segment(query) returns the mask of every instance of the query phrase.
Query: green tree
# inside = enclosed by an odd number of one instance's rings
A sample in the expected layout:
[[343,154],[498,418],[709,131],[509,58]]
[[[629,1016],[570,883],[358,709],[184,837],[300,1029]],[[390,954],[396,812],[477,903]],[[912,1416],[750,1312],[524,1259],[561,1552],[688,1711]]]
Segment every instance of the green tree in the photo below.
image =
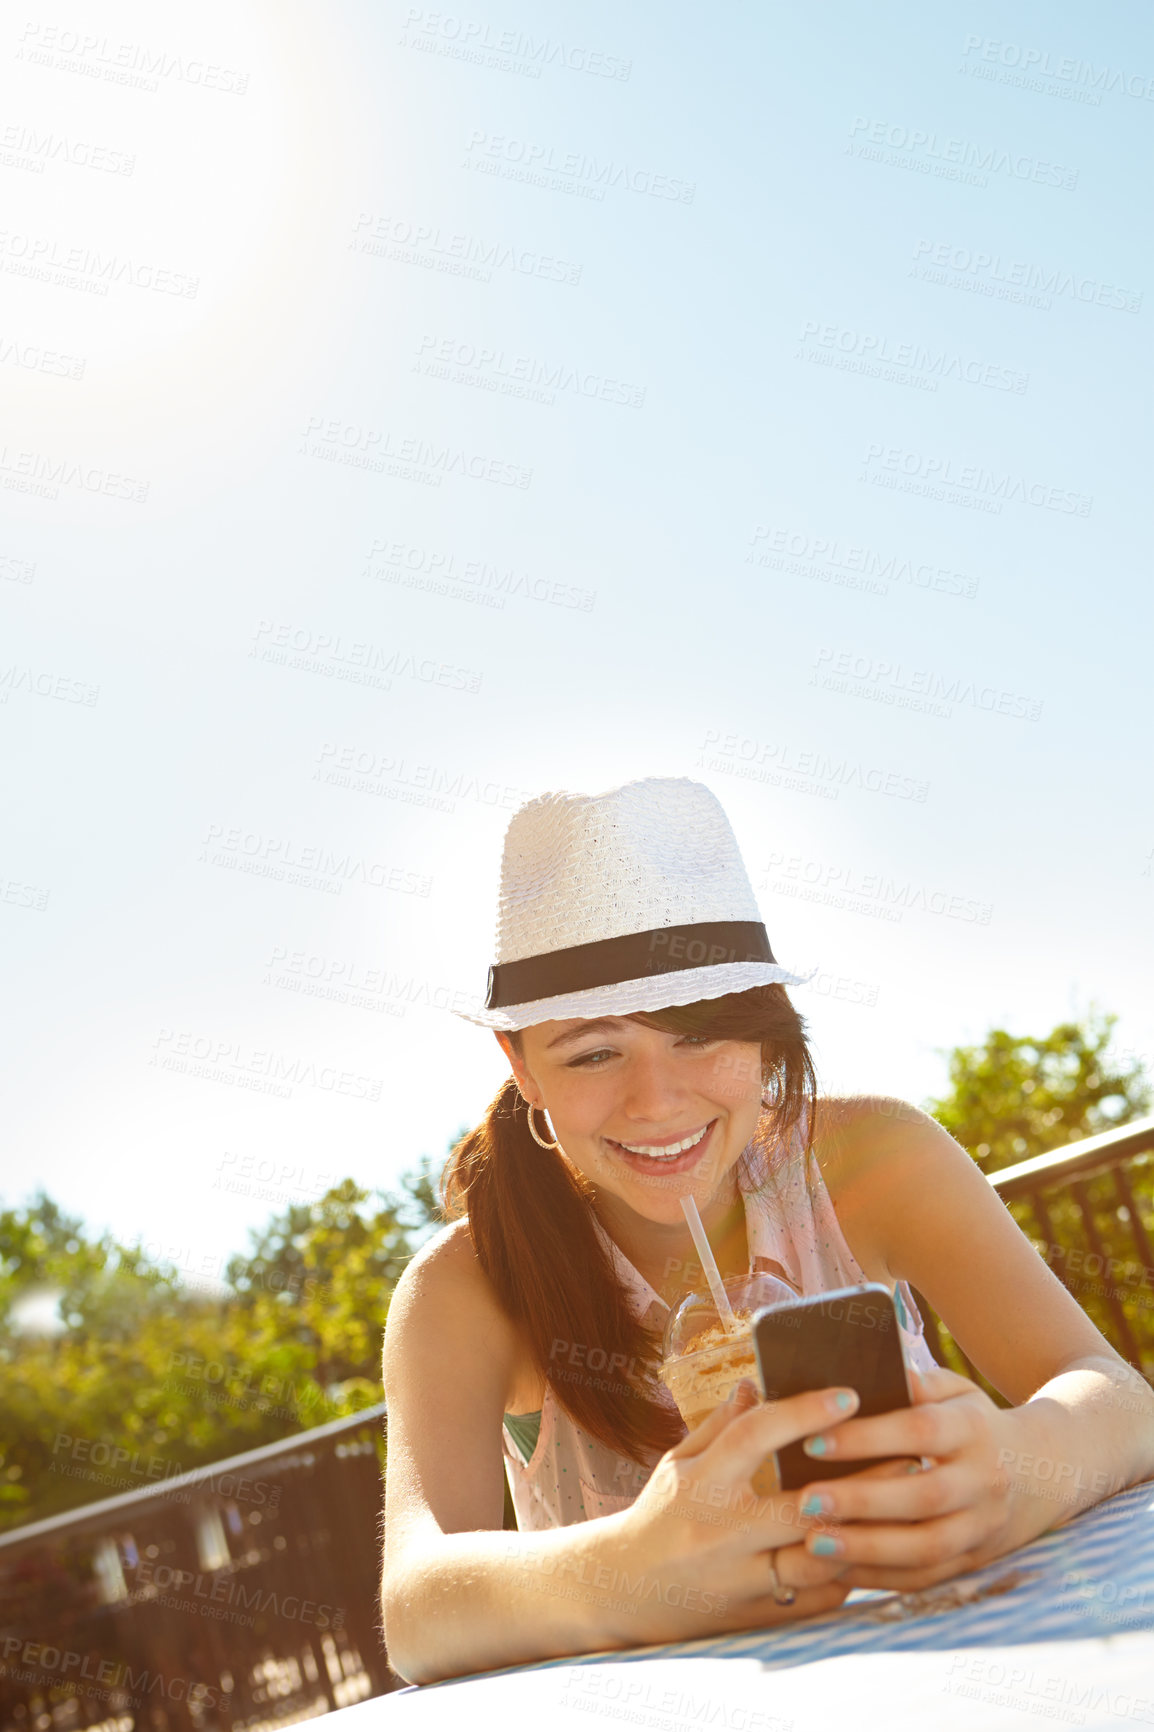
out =
[[0,1210],[0,1492],[0,1526],[11,1526],[150,1483],[358,1410],[380,1400],[380,1340],[392,1288],[418,1242],[440,1223],[427,1159],[400,1181],[399,1193],[370,1192],[346,1179],[312,1206],[294,1206],[253,1235],[249,1252],[230,1261],[226,1291],[207,1291],[182,1284],[178,1273],[105,1235],[93,1236],[42,1193],[22,1208]]
[[227,1276],[236,1296],[232,1307],[245,1326],[246,1350],[250,1363],[273,1364],[290,1376],[304,1367],[309,1381],[305,1399],[318,1410],[309,1417],[314,1424],[380,1400],[380,1344],[392,1289],[413,1252],[403,1217],[404,1203],[383,1193],[370,1193],[346,1179],[313,1205],[294,1205],[256,1236],[249,1256],[232,1259]]
[[1151,1088],[1140,1062],[1121,1063],[1111,1052],[1117,1017],[1092,1011],[1084,1021],[1060,1023],[1045,1037],[1017,1036],[995,1028],[980,1045],[956,1047],[948,1055],[949,1092],[926,1107],[972,1153],[985,1172],[994,1172],[1034,1155],[1118,1126],[1151,1110]]
[[66,1327],[65,1316],[79,1316],[78,1309],[102,1279],[111,1260],[115,1264],[115,1246],[108,1236],[90,1241],[79,1219],[67,1215],[42,1190],[23,1209],[7,1208],[0,1212],[0,1330],[25,1328],[23,1313],[29,1313],[28,1326],[52,1332]]
[[[1151,1109],[1151,1085],[1141,1062],[1120,1056],[1113,1047],[1117,1017],[1092,1010],[1083,1020],[1060,1023],[1042,1038],[993,1029],[979,1045],[956,1047],[947,1054],[949,1092],[926,1103],[928,1109],[965,1147],[988,1174],[1141,1117]],[[1097,1326],[1111,1339],[1119,1340],[1118,1311],[1124,1312],[1143,1369],[1154,1370],[1154,1275],[1137,1255],[1128,1204],[1119,1196],[1108,1173],[1087,1180],[1077,1193],[1069,1185],[1045,1191],[1043,1217],[1028,1199],[1013,1200],[1007,1207],[1037,1250],[1063,1279]],[[1148,1234],[1154,1233],[1154,1158],[1141,1157],[1128,1168],[1135,1206]],[[1097,1252],[1088,1241],[1080,1205],[1084,1201],[1101,1243]],[[947,1354],[958,1369],[966,1369],[954,1344],[947,1344]]]

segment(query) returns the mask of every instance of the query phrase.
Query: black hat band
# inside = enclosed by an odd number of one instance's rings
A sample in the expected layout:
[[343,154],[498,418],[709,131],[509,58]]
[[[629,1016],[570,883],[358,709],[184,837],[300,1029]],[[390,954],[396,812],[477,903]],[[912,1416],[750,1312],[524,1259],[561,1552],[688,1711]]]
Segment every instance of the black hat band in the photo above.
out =
[[684,970],[745,962],[775,964],[764,923],[753,921],[720,921],[663,927],[566,948],[490,967],[485,1009],[495,1009]]

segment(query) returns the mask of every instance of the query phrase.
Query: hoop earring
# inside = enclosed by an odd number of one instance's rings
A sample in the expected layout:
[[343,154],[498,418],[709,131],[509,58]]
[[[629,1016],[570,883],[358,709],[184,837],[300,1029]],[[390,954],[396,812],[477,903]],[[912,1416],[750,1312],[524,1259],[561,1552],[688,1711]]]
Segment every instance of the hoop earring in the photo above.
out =
[[559,1145],[559,1141],[548,1142],[542,1138],[535,1127],[534,1116],[535,1107],[527,1102],[527,1120],[530,1133],[534,1140],[540,1147],[550,1150],[556,1149]]
[[762,1089],[761,1098],[761,1102],[762,1106],[767,1108],[773,1105],[773,1101],[770,1092],[769,1086],[767,1085]]

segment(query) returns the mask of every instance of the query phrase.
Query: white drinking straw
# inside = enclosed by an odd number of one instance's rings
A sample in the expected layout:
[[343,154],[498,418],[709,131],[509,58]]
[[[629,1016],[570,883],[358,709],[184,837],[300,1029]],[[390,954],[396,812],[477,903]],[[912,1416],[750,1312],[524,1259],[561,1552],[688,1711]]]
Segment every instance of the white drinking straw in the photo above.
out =
[[731,1332],[738,1332],[741,1327],[732,1309],[694,1198],[690,1193],[679,1199],[703,1268],[710,1290],[725,1328]]

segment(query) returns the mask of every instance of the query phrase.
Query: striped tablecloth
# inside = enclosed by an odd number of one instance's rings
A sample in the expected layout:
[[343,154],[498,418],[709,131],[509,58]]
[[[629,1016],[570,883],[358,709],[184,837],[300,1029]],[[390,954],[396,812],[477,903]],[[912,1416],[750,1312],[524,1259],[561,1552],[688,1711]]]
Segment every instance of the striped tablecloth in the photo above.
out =
[[[1040,1722],[1088,1728],[1154,1727],[1154,1480],[1105,1501],[1060,1529],[978,1571],[917,1594],[855,1596],[833,1615],[796,1624],[622,1652],[551,1661],[402,1692],[343,1711],[343,1718],[385,1713],[393,1725],[474,1727],[534,1723],[551,1732],[593,1726],[648,1728],[648,1732],[827,1732],[995,1732]],[[350,1725],[339,1732],[370,1732]]]

